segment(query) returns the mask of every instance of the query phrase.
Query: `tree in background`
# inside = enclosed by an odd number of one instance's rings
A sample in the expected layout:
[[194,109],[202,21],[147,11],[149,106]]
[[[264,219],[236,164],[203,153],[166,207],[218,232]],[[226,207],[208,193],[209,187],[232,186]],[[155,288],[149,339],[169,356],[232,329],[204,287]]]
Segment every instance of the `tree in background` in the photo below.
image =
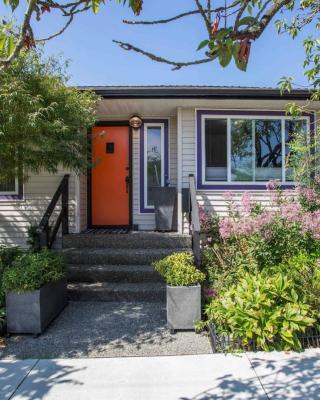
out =
[[[26,3],[19,0],[0,0],[0,2],[11,9],[12,15],[16,9],[25,7],[24,14],[21,24],[18,27],[15,20],[4,21],[0,22],[0,71],[10,65],[18,56],[23,49],[30,49],[36,47],[39,43],[43,43],[60,35],[66,31],[78,14],[92,10],[97,13],[100,5],[105,0],[67,0],[63,1],[57,0],[28,0]],[[44,38],[35,38],[33,25],[37,23],[41,23],[43,15],[52,12],[56,18],[58,14],[65,18],[65,23],[59,30]],[[142,0],[116,0],[119,4],[124,4],[128,3],[130,7],[137,16],[139,14],[142,6]]]
[[51,173],[56,173],[59,165],[80,173],[88,167],[86,127],[94,125],[97,96],[88,91],[82,92],[75,88],[66,86],[67,79],[66,70],[67,65],[56,58],[51,58],[44,60],[40,50],[22,51],[22,53],[0,74],[0,159],[1,163],[0,176],[0,181],[7,181],[22,174],[25,179],[30,173],[37,173],[44,169]]

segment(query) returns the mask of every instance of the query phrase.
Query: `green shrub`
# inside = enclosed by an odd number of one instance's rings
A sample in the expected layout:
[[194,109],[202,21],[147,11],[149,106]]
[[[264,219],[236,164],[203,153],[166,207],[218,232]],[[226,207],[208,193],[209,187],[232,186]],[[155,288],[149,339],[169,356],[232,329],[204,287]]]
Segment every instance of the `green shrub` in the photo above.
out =
[[21,248],[15,247],[0,247],[0,309],[5,306],[4,305],[5,294],[2,283],[4,271],[8,268],[10,268],[17,257],[21,256],[22,252]]
[[47,283],[58,280],[65,275],[65,266],[61,256],[47,250],[43,250],[37,253],[27,253],[17,258],[11,268],[5,270],[3,277],[3,289],[6,291],[13,291],[18,293],[40,289],[44,285]]
[[196,268],[194,264],[194,259],[192,253],[175,253],[168,256],[163,259],[152,264],[156,270],[166,281],[168,285],[173,286],[191,286],[196,285],[204,281],[205,275]]
[[239,339],[244,346],[254,342],[260,348],[266,351],[275,350],[297,350],[301,348],[301,344],[298,338],[298,334],[315,323],[315,319],[311,318],[313,314],[311,307],[304,303],[304,299],[300,297],[295,288],[294,282],[282,273],[272,276],[265,276],[260,273],[254,276],[247,274],[236,284],[222,292],[206,306],[206,312],[208,319],[214,323],[219,334],[227,334],[235,339]]

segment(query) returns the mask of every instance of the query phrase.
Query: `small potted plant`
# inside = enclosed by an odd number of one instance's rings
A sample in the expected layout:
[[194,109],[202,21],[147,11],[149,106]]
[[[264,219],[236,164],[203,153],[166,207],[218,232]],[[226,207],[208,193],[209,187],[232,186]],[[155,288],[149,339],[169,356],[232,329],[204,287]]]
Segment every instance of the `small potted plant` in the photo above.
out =
[[205,275],[195,267],[193,254],[187,253],[175,253],[164,258],[154,263],[153,265],[157,272],[164,278],[167,283],[167,324],[172,333],[176,330],[185,330],[194,329],[194,323],[201,319],[201,288],[200,284],[204,281]]
[[6,269],[3,275],[3,289],[6,293],[6,307],[7,329],[7,333],[31,333],[35,335],[42,333],[52,320],[60,313],[67,303],[67,294],[66,287],[65,266],[62,257],[47,250],[43,250],[35,253],[28,252],[18,257],[10,268]]

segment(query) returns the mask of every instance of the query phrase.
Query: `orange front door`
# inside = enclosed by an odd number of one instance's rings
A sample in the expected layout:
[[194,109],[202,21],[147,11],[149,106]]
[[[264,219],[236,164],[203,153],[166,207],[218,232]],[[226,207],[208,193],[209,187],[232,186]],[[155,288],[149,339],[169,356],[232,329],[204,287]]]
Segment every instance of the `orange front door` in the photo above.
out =
[[92,226],[129,226],[129,128],[124,126],[107,126],[105,127],[95,127],[92,131],[92,157],[95,165],[92,169],[92,187],[91,194]]

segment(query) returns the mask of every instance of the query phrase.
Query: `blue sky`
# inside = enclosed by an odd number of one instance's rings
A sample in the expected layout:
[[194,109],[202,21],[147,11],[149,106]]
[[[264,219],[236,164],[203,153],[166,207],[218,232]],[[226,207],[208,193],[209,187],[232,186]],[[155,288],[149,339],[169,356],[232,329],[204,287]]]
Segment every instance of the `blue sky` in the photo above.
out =
[[[281,76],[293,76],[298,84],[306,85],[302,65],[304,54],[302,46],[302,38],[312,33],[312,26],[305,30],[301,36],[294,40],[285,35],[277,35],[273,24],[268,28],[260,39],[252,45],[250,62],[246,73],[236,69],[233,63],[223,70],[217,62],[187,68],[177,71],[172,71],[170,66],[156,63],[132,52],[126,52],[112,43],[112,39],[128,41],[145,49],[166,57],[182,61],[201,57],[201,53],[196,52],[197,45],[207,37],[200,17],[190,17],[170,24],[150,27],[136,26],[129,26],[122,23],[122,18],[134,19],[130,8],[118,5],[113,1],[108,0],[96,16],[90,11],[77,17],[70,28],[60,37],[48,42],[45,48],[46,55],[62,53],[66,59],[71,59],[70,67],[71,83],[81,85],[142,84],[146,85],[159,84],[227,85],[258,86],[276,86]],[[152,19],[166,17],[194,8],[194,0],[163,0],[159,1],[145,0],[141,19]],[[62,24],[62,20],[52,13],[44,16],[42,22],[36,25],[36,34],[43,35],[52,32]]]

